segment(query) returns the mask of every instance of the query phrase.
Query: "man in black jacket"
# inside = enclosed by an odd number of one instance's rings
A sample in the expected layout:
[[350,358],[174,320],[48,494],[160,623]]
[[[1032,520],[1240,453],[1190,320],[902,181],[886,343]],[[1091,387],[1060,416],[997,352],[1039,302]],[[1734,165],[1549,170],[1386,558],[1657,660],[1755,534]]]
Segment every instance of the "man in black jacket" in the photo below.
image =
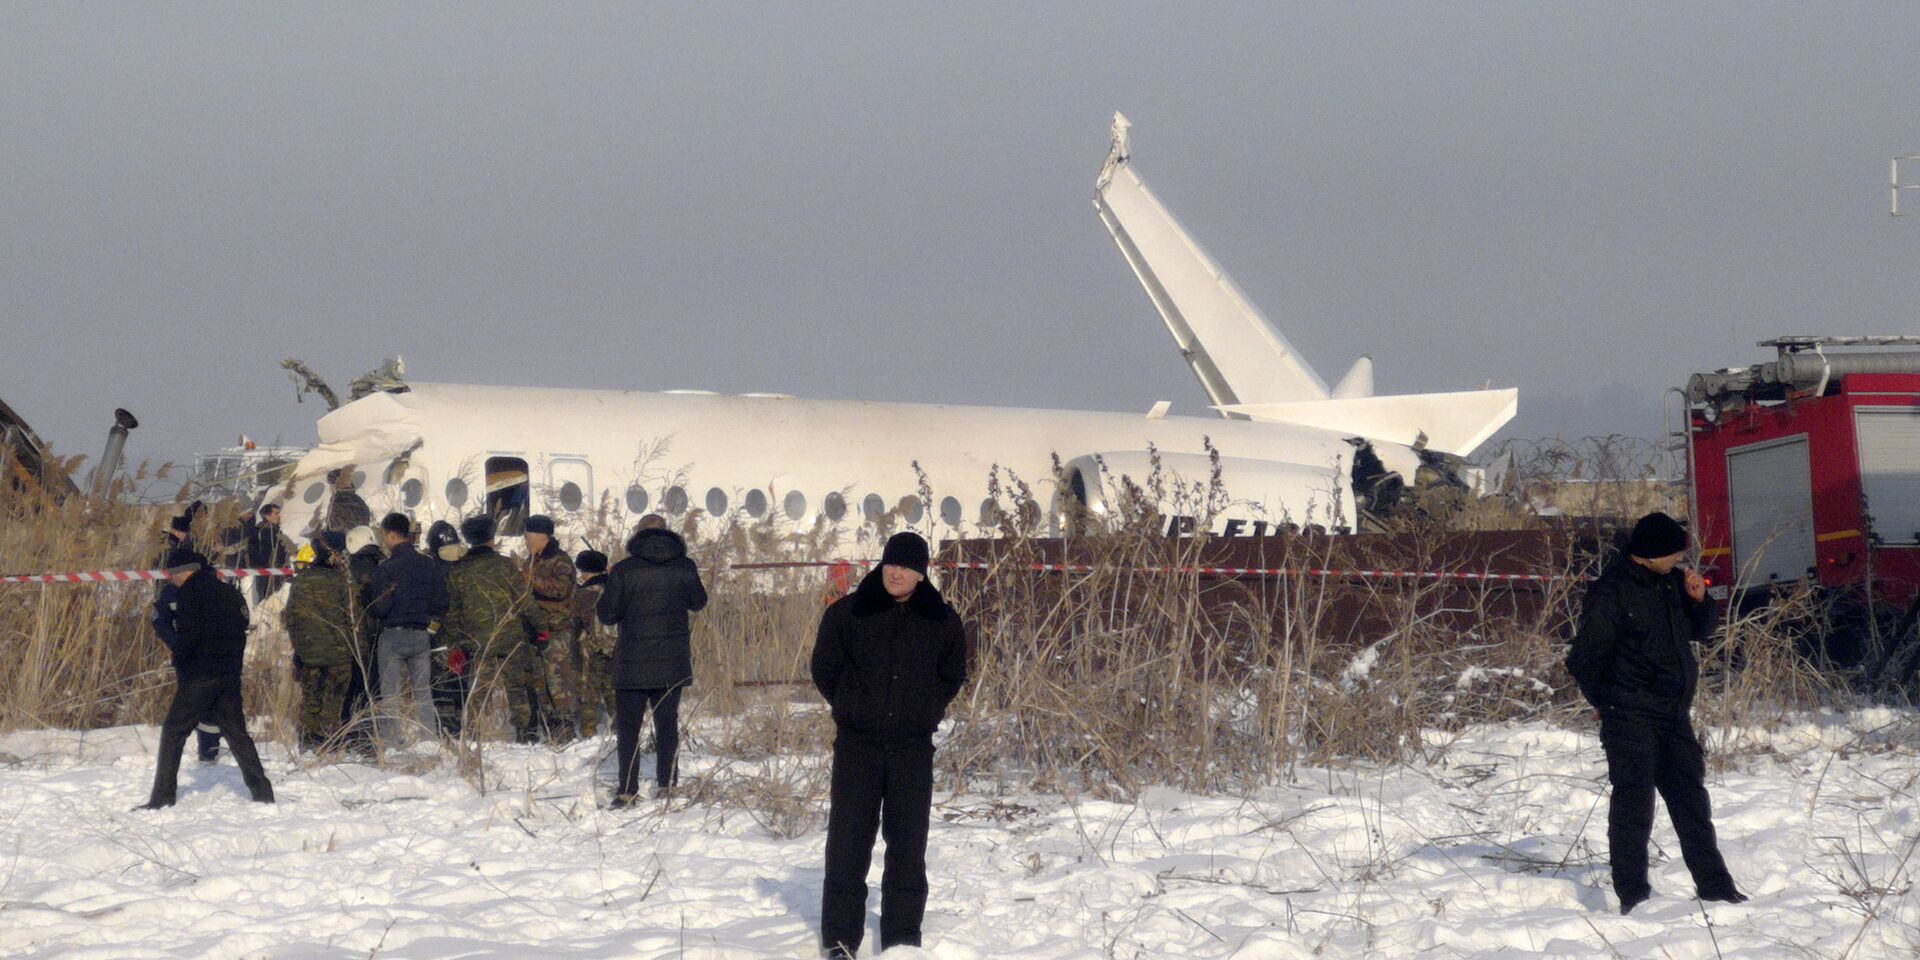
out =
[[664,518],[649,514],[626,544],[629,556],[617,563],[606,579],[595,613],[601,623],[618,627],[612,670],[615,698],[618,781],[613,806],[629,806],[638,796],[637,754],[639,729],[645,714],[652,713],[656,744],[656,781],[661,795],[671,790],[677,780],[678,708],[681,691],[693,681],[689,613],[703,609],[709,598],[681,537],[667,529]]
[[411,683],[416,718],[426,736],[435,736],[438,718],[431,689],[432,638],[449,606],[447,579],[436,561],[415,550],[412,524],[406,516],[396,512],[385,515],[380,524],[390,556],[374,571],[369,588],[369,614],[382,625],[375,648],[381,689],[382,738],[391,745],[403,742],[402,712],[399,701],[403,683]]
[[1589,588],[1578,632],[1566,664],[1585,698],[1599,711],[1611,793],[1608,831],[1613,882],[1623,915],[1651,896],[1647,856],[1656,792],[1664,799],[1700,899],[1738,903],[1748,899],[1737,890],[1717,847],[1704,778],[1704,755],[1690,724],[1689,710],[1698,682],[1698,664],[1691,646],[1708,638],[1716,627],[1716,606],[1706,598],[1704,579],[1695,571],[1678,569],[1689,541],[1683,527],[1664,513],[1653,513],[1637,522],[1626,550]]
[[822,906],[822,945],[829,957],[851,958],[864,938],[868,874],[876,828],[886,840],[880,923],[881,950],[898,945],[919,945],[927,892],[925,855],[932,794],[933,733],[967,677],[964,623],[927,580],[929,544],[914,533],[899,533],[888,540],[880,567],[867,575],[852,594],[832,604],[823,615],[811,661],[812,681],[829,704],[836,724]]
[[241,688],[241,676],[248,624],[247,605],[237,589],[221,581],[202,556],[184,548],[170,552],[164,570],[178,590],[176,609],[179,639],[172,652],[178,681],[175,695],[161,729],[156,773],[150,799],[141,809],[159,809],[176,803],[178,769],[186,738],[201,717],[209,712],[228,742],[254,801],[272,803],[273,791],[245,725]]
[[[223,546],[235,566],[253,569],[276,569],[288,567],[295,549],[280,527],[282,508],[278,503],[266,503],[257,510],[242,514],[237,524],[226,531],[222,538]],[[251,576],[251,591],[256,604],[270,594],[279,581],[278,575]]]
[[[170,580],[161,580],[156,588],[151,625],[156,634],[170,650],[175,649],[180,641],[177,620],[177,604],[179,588]],[[191,530],[196,513],[206,509],[195,500],[186,512],[171,519],[167,535],[156,559],[157,564],[164,566],[168,556],[175,548],[194,552]],[[197,755],[202,764],[212,764],[218,761],[220,736],[209,706],[208,713],[201,718],[196,727]]]

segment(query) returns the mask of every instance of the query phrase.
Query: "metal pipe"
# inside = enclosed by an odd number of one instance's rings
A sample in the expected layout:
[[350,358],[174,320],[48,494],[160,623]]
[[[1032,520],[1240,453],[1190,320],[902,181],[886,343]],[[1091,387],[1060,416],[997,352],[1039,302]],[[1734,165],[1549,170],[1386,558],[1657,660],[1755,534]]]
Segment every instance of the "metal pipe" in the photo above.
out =
[[110,429],[104,452],[94,475],[94,494],[105,498],[111,490],[112,480],[120,465],[126,440],[130,431],[138,426],[137,418],[125,409],[116,408],[114,412],[115,424]]
[[1844,353],[1828,354],[1812,352],[1786,353],[1773,362],[1760,365],[1759,379],[1763,382],[1786,384],[1797,388],[1810,387],[1830,377],[1864,373],[1920,373],[1920,351],[1897,351],[1882,353]]

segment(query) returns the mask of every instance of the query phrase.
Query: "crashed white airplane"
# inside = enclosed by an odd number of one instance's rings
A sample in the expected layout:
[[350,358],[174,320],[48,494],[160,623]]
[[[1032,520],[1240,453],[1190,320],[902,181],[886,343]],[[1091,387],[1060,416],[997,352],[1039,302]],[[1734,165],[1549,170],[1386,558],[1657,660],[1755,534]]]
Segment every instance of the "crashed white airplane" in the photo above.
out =
[[[881,402],[813,401],[776,394],[718,395],[700,391],[643,392],[413,383],[393,386],[348,403],[318,421],[319,444],[300,461],[282,491],[288,530],[301,531],[328,506],[327,473],[350,467],[375,514],[400,509],[424,523],[487,512],[502,516],[508,533],[527,512],[547,513],[576,538],[600,509],[620,528],[647,511],[682,517],[696,510],[713,520],[784,521],[805,529],[819,523],[854,530],[879,519],[940,538],[993,535],[997,528],[988,477],[995,465],[1031,483],[1045,530],[1069,495],[1097,514],[1108,510],[1122,475],[1143,483],[1156,452],[1164,479],[1204,485],[1213,469],[1205,445],[1218,449],[1225,490],[1235,501],[1213,520],[1215,533],[1261,536],[1281,523],[1351,523],[1355,505],[1385,509],[1389,491],[1425,477],[1457,475],[1460,461],[1516,414],[1514,389],[1374,397],[1370,361],[1364,357],[1330,389],[1149,190],[1129,162],[1128,122],[1116,113],[1111,150],[1097,178],[1093,205],[1211,399],[1220,418],[1168,417],[1164,401],[1145,415]],[[1058,490],[1052,467],[1055,455],[1067,466]],[[933,496],[922,502],[921,472]]]

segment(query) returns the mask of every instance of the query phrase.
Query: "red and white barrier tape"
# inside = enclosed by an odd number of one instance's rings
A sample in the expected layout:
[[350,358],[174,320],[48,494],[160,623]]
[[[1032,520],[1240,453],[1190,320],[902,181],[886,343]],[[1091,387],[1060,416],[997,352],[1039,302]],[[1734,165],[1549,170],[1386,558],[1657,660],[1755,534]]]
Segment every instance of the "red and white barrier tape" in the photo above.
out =
[[[0,584],[11,583],[87,583],[165,580],[166,576],[165,570],[121,570],[117,571],[92,571],[69,573],[34,575],[0,575]],[[224,577],[265,576],[291,576],[294,572],[292,567],[280,568],[216,568],[215,572]]]
[[[1369,569],[1316,568],[1263,568],[1201,565],[1197,566],[1149,565],[1131,568],[1132,572],[1161,575],[1172,574],[1192,574],[1204,576],[1279,577],[1301,576],[1338,579],[1343,578],[1517,582],[1588,581],[1594,579],[1590,575],[1505,573],[1462,571],[1408,571]],[[733,569],[782,569],[837,566],[843,564],[871,567],[876,561],[812,561],[733,565]],[[1092,573],[1107,569],[1093,564],[1049,563],[1012,564],[1016,568],[1035,572]],[[1006,569],[1010,564],[985,561],[934,561],[931,566],[943,569],[985,570]]]
[[[1504,573],[1464,571],[1413,571],[1325,568],[1272,568],[1213,566],[1147,566],[1132,568],[1132,572],[1159,575],[1186,575],[1251,577],[1286,577],[1299,576],[1336,579],[1451,580],[1470,582],[1547,582],[1592,580],[1588,575]],[[121,570],[32,575],[0,575],[0,584],[23,583],[92,583],[160,580],[166,577],[164,570]],[[805,569],[847,566],[872,567],[875,561],[831,560],[733,564],[731,570]],[[1105,569],[1094,564],[1030,563],[1016,566],[1034,572],[1090,574]],[[293,567],[277,568],[215,568],[222,577],[270,576],[283,577],[294,575]],[[952,570],[995,570],[1009,566],[986,561],[935,561],[931,566]]]

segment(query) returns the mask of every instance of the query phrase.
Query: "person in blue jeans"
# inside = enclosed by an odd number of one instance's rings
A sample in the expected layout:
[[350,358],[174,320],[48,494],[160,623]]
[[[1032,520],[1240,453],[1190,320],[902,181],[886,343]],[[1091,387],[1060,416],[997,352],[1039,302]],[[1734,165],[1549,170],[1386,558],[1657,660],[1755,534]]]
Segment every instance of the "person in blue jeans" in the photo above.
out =
[[380,729],[383,740],[394,744],[405,741],[404,713],[399,701],[404,685],[411,685],[414,718],[426,736],[436,736],[438,715],[432,696],[432,637],[447,611],[449,599],[446,577],[439,563],[415,550],[413,524],[404,514],[390,513],[380,521],[389,556],[375,571],[370,588],[370,612],[383,626],[376,645],[382,703]]

